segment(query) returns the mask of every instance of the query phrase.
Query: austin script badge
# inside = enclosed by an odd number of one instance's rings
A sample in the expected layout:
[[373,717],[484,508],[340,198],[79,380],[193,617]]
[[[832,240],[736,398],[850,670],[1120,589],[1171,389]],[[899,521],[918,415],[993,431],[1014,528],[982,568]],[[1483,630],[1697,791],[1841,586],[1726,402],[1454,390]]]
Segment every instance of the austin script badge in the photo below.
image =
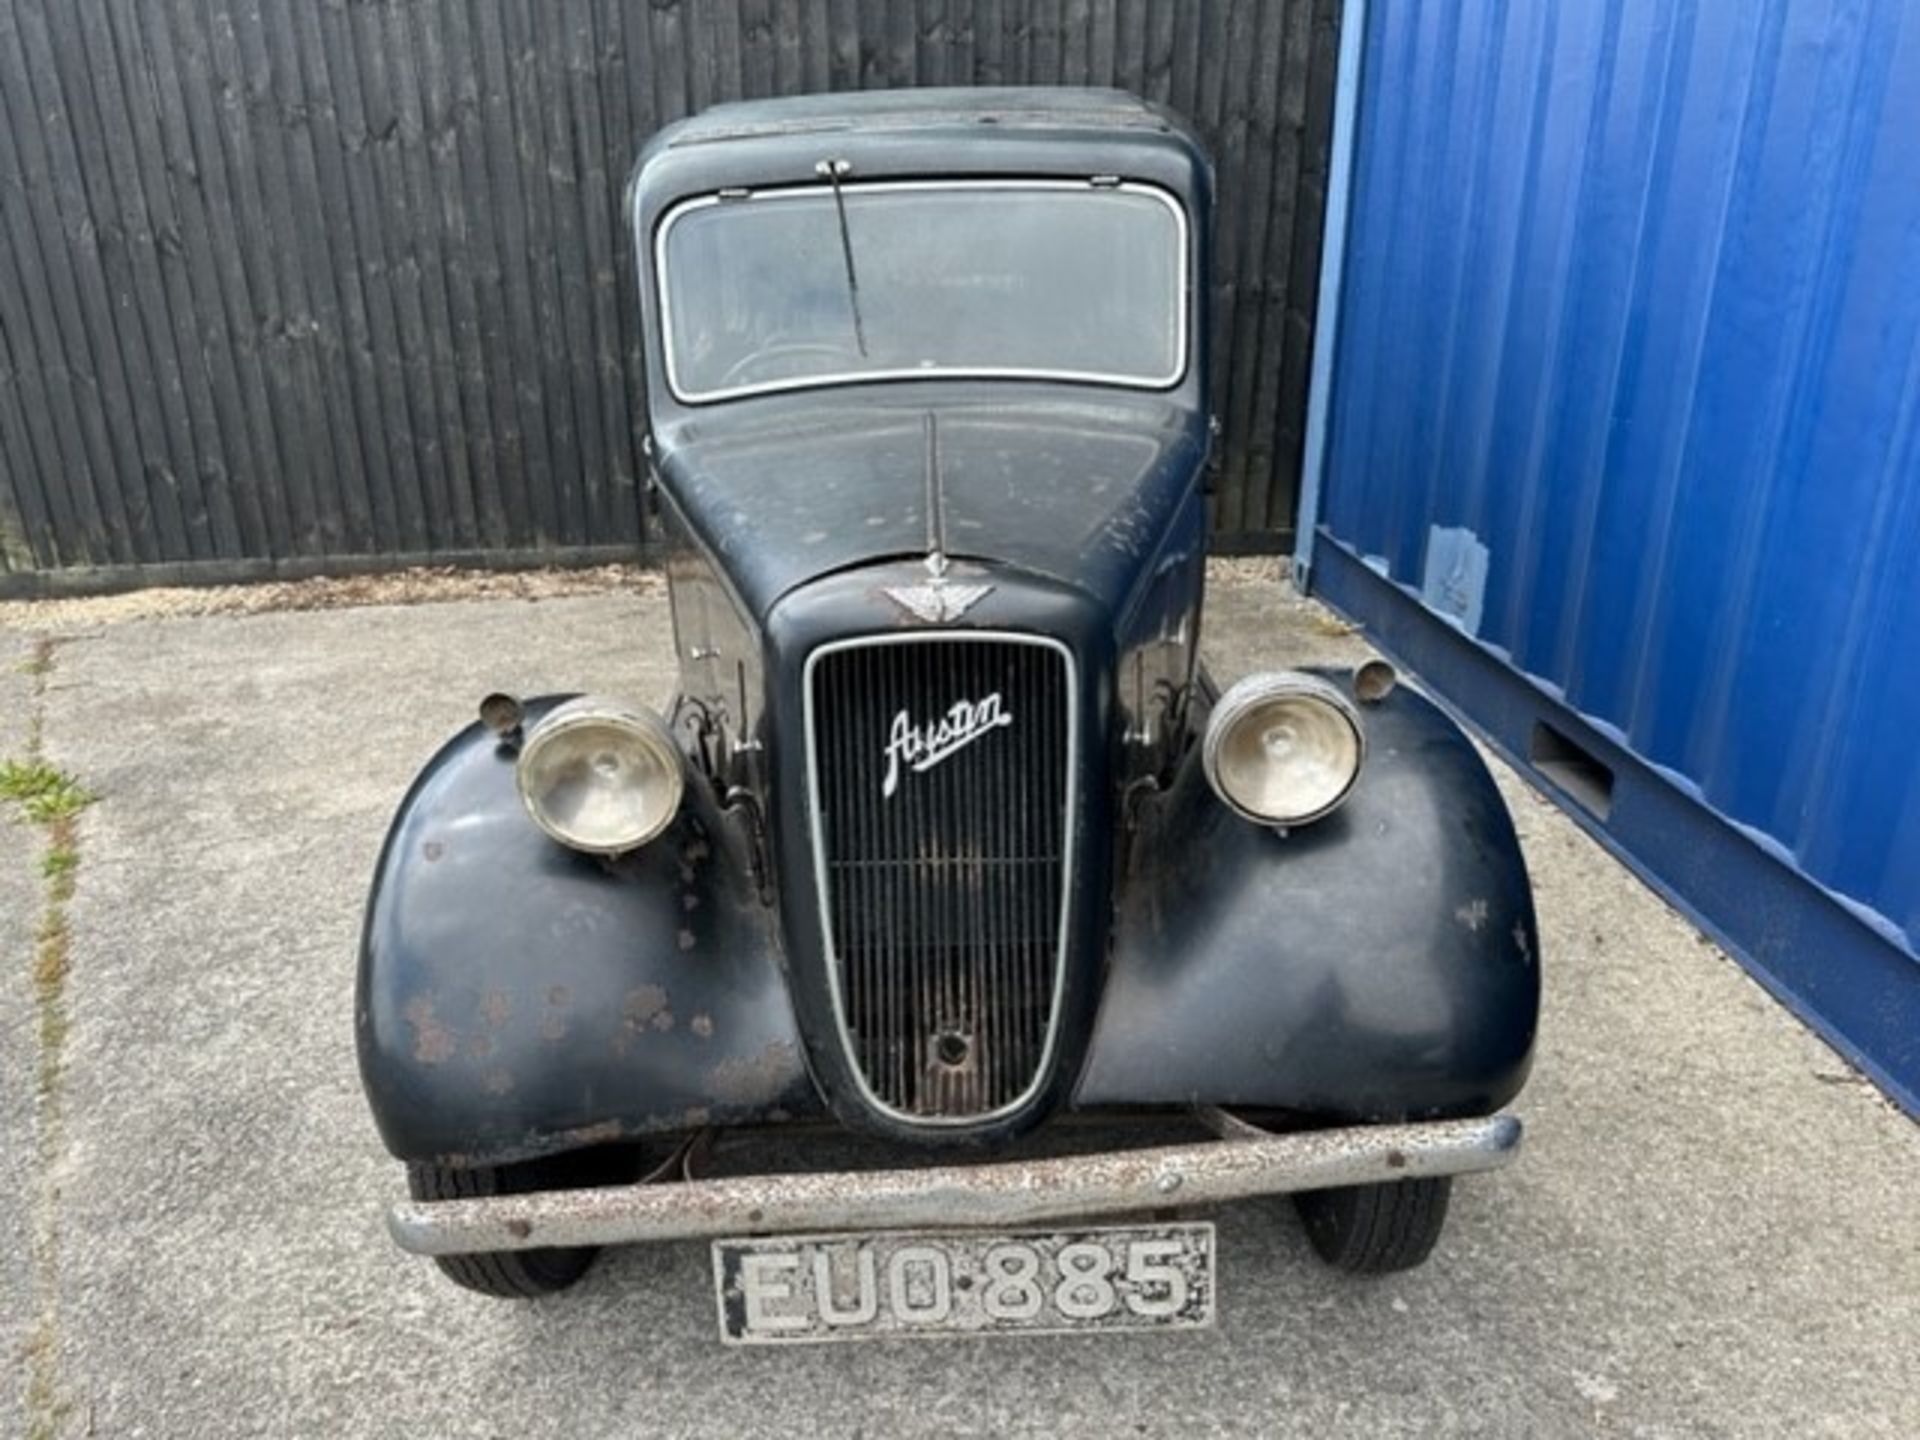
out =
[[955,701],[946,714],[923,725],[915,724],[905,708],[894,714],[885,751],[888,763],[882,787],[884,798],[892,798],[898,787],[902,763],[913,773],[923,773],[995,729],[1013,724],[1013,717],[1004,709],[1001,694],[993,691],[977,701]]

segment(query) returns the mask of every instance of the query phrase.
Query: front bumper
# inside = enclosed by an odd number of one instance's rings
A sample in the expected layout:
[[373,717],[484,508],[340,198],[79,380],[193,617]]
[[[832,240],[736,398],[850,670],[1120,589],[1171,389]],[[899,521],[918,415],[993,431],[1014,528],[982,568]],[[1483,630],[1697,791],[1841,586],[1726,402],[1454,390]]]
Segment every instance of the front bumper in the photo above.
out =
[[1523,1126],[1511,1116],[1271,1134],[1212,1111],[1205,1117],[1223,1137],[1215,1141],[1059,1158],[918,1169],[743,1177],[397,1204],[389,1212],[389,1230],[402,1249],[425,1255],[600,1245],[759,1233],[938,1228],[997,1228],[1225,1202],[1255,1196],[1494,1170],[1517,1158]]

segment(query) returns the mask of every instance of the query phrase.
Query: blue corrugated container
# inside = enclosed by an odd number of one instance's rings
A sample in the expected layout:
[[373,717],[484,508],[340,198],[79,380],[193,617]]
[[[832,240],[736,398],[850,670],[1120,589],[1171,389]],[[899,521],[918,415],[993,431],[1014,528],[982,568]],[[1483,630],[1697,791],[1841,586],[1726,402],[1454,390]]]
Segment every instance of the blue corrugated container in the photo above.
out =
[[1881,3],[1676,4],[1669,0],[1467,5],[1351,3],[1336,151],[1352,158],[1329,222],[1346,232],[1323,312],[1321,372],[1302,531],[1313,587],[1369,625],[1662,888],[1721,935],[1763,980],[1914,1111],[1920,1112],[1920,289],[1920,5]]

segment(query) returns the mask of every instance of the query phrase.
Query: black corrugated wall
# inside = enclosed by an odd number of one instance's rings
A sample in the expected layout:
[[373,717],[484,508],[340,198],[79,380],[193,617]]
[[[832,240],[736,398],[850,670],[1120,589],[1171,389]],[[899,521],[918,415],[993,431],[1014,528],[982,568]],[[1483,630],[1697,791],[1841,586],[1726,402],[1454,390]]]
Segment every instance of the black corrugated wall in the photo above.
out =
[[723,99],[825,89],[935,84],[1115,84],[1170,105],[1200,126],[1219,164],[1216,405],[1225,427],[1216,527],[1222,548],[1278,548],[1291,528],[1316,282],[1337,0],[583,0],[0,0],[0,594],[111,583],[320,572],[429,559],[487,562],[629,554],[646,539],[637,496],[640,356],[630,250],[618,213],[621,184],[643,138],[660,124]]

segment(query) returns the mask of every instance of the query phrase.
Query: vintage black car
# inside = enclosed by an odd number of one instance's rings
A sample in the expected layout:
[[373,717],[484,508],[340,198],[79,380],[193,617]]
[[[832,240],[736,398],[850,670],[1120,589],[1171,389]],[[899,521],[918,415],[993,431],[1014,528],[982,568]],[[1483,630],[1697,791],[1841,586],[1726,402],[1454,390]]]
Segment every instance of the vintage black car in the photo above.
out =
[[[390,830],[367,908],[356,1011],[361,1072],[383,1139],[407,1167],[413,1197],[389,1216],[395,1238],[474,1290],[530,1296],[574,1281],[600,1243],[714,1236],[730,1338],[1205,1321],[1211,1306],[1212,1227],[1119,1220],[1256,1194],[1294,1193],[1319,1253],[1356,1271],[1417,1264],[1440,1233],[1452,1174],[1495,1168],[1517,1152],[1519,1122],[1497,1112],[1523,1085],[1534,1040],[1540,962],[1529,886],[1508,813],[1472,744],[1380,664],[1358,676],[1275,668],[1215,693],[1198,651],[1207,531],[1210,164],[1169,113],[1116,92],[946,90],[815,97],[720,107],[663,131],[644,149],[629,191],[644,314],[649,493],[665,535],[680,688],[664,715],[622,698],[493,696],[419,775]],[[903,1151],[895,1168],[703,1178],[695,1162],[714,1133],[858,1131]],[[1034,1157],[1020,1137],[1089,1116],[1155,1136],[1155,1144]]]

